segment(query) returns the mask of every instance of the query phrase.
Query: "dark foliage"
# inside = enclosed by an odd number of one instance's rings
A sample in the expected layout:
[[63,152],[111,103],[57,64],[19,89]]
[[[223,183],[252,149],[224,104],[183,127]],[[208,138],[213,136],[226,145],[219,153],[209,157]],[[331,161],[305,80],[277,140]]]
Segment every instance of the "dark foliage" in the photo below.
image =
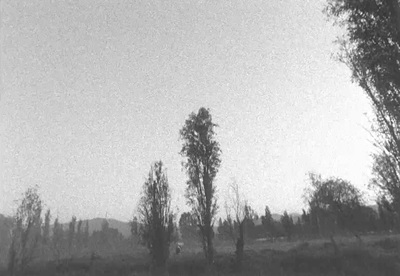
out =
[[203,250],[209,265],[213,264],[213,235],[213,227],[215,215],[217,211],[217,203],[215,195],[216,188],[214,183],[214,179],[218,171],[221,162],[220,157],[221,152],[219,144],[216,140],[214,129],[217,125],[212,122],[212,117],[208,109],[204,108],[200,108],[197,114],[191,113],[180,131],[180,136],[183,142],[182,148],[180,154],[187,159],[183,164],[189,178],[187,182],[186,196],[188,203],[192,208],[192,213],[196,216],[202,239]]

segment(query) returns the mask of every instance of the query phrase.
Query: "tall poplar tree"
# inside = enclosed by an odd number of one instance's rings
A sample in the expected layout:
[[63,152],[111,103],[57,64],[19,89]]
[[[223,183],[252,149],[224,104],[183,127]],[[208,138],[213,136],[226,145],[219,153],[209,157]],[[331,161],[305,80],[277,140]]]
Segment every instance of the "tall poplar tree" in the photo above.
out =
[[219,143],[215,138],[215,134],[214,130],[217,125],[212,122],[212,117],[208,109],[201,107],[197,114],[191,113],[180,131],[180,135],[183,145],[180,154],[187,159],[183,164],[188,177],[186,192],[186,196],[188,203],[192,208],[192,213],[196,216],[202,239],[203,250],[209,266],[213,264],[214,253],[213,252],[213,240],[214,234],[213,229],[214,221],[217,210],[217,201],[215,195],[216,187],[214,181],[221,162],[220,156],[221,152]]

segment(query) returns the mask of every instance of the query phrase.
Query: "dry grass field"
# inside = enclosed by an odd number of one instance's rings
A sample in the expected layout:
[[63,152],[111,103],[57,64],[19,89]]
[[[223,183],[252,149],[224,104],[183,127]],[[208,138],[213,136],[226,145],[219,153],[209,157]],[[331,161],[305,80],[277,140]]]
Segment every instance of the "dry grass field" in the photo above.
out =
[[[305,241],[278,241],[274,242],[260,241],[253,241],[247,244],[245,250],[245,258],[242,270],[238,272],[234,265],[234,249],[232,244],[228,242],[216,242],[216,250],[214,275],[318,275],[361,275],[365,276],[394,275],[400,275],[400,235],[371,235],[362,237],[362,244],[352,237],[337,237],[336,241],[340,250],[337,255],[328,239],[317,239]],[[47,262],[36,262],[30,266],[24,275],[73,275],[77,276],[96,275],[120,275],[124,276],[137,275],[148,275],[149,263],[147,251],[143,248],[139,248],[132,253],[133,254],[93,258],[87,257],[65,260],[59,264],[53,261]],[[178,255],[171,253],[169,264],[169,275],[206,275],[204,257],[199,247],[193,248],[184,247],[183,252]],[[2,274],[6,275],[6,271],[2,270]]]

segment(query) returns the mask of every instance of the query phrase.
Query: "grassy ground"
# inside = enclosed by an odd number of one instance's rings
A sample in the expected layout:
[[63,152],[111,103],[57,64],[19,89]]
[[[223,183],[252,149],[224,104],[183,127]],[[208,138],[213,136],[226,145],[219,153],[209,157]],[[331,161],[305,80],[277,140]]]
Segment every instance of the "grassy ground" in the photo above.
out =
[[[246,245],[245,258],[241,272],[237,271],[234,265],[233,245],[228,242],[216,242],[216,250],[214,274],[219,275],[341,275],[361,275],[365,276],[394,275],[400,275],[400,236],[396,235],[389,236],[362,236],[363,243],[359,243],[355,238],[349,237],[335,238],[340,250],[337,255],[328,239],[318,239],[307,241],[258,242],[254,241]],[[97,275],[148,275],[148,253],[143,249],[138,249],[135,253],[128,255],[122,255],[95,259],[91,266],[89,257],[70,260],[69,264],[65,261],[61,266],[54,262],[39,262],[34,264],[26,271],[25,275],[74,275],[78,276]],[[169,265],[169,275],[206,275],[204,257],[199,246],[198,248],[185,248],[181,255],[171,254]]]

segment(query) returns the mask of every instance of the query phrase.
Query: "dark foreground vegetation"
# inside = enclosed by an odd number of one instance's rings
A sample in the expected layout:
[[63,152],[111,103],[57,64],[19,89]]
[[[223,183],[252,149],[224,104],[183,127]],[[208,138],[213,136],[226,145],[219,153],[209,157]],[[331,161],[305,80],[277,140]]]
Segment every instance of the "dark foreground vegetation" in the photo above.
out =
[[[216,243],[216,248],[213,275],[400,275],[400,235],[371,235],[362,237],[362,244],[352,237],[337,237],[339,250],[337,254],[328,239],[318,239],[306,241],[295,241],[291,242],[283,241],[272,242],[260,241],[253,241],[245,247],[241,273],[235,266],[235,257],[232,253],[233,246],[229,243],[224,242]],[[95,255],[69,259],[64,259],[58,262],[54,261],[40,261],[32,263],[23,275],[149,275],[149,256],[145,248],[140,247],[132,254],[119,255],[104,257]],[[178,255],[174,254],[170,258],[168,268],[169,275],[210,275],[206,270],[206,261],[202,256],[202,252],[196,248],[188,249]],[[0,275],[7,275],[4,269]]]

